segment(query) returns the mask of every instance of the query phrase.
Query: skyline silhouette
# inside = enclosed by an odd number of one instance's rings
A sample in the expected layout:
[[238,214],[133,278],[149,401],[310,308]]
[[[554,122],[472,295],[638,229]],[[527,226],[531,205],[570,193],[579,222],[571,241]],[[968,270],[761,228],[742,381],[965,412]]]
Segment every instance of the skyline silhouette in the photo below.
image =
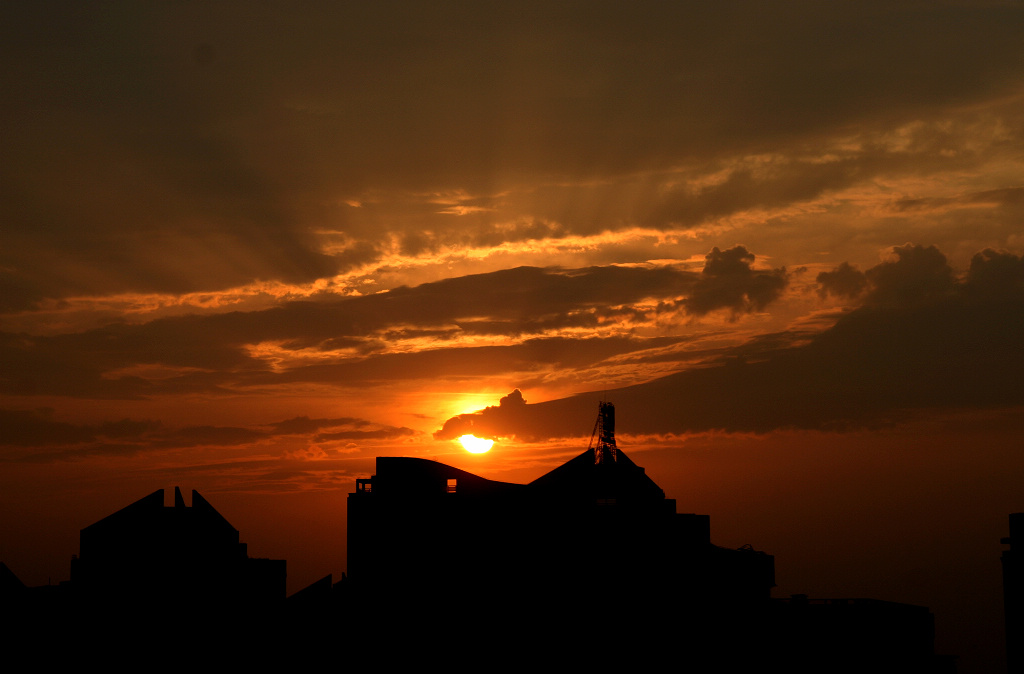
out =
[[[132,641],[131,655],[176,644],[188,654],[201,647],[203,657],[282,658],[315,636],[345,635],[370,653],[400,642],[413,649],[444,642],[454,631],[470,641],[461,650],[486,658],[493,648],[518,648],[517,660],[568,658],[582,665],[658,663],[681,652],[692,667],[711,667],[727,658],[735,667],[783,665],[787,671],[830,671],[955,672],[955,657],[934,655],[934,616],[924,607],[866,598],[812,599],[803,594],[774,600],[775,559],[747,545],[735,550],[712,544],[709,516],[676,513],[676,503],[616,445],[614,405],[602,401],[590,448],[556,469],[526,485],[492,481],[434,461],[405,457],[378,457],[374,476],[358,480],[348,499],[349,573],[335,584],[329,575],[285,599],[286,561],[250,558],[235,528],[194,489],[190,508],[178,487],[166,507],[163,488],[82,529],[80,553],[72,558],[71,579],[56,586],[26,587],[3,565],[3,596],[10,615],[20,617],[15,650],[40,648],[48,639],[74,651],[91,648],[112,631]],[[257,653],[238,654],[239,645],[254,646],[262,638],[276,642]],[[602,634],[615,637],[598,648],[579,650],[579,646]],[[1010,581],[1014,562],[1004,553],[1008,598],[1016,592]],[[194,643],[196,630],[216,630],[219,638]],[[1008,599],[1007,631],[1019,627]]]

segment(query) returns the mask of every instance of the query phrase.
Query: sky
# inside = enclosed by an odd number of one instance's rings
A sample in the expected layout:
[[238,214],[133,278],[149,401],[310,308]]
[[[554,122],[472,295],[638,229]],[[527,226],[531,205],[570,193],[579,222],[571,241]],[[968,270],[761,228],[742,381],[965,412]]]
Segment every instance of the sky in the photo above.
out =
[[[1024,40],[1024,4],[1017,0],[656,3],[57,2],[42,0],[0,7],[0,395],[0,559],[30,585],[65,579],[81,528],[158,488],[199,489],[242,533],[254,555],[289,559],[289,591],[345,569],[345,496],[382,455],[429,457],[496,480],[529,482],[585,449],[601,399],[616,403],[619,444],[686,511],[710,514],[714,542],[735,547],[747,542],[776,556],[778,595],[863,596],[928,605],[936,614],[939,651],[960,655],[961,672],[998,666],[1002,645],[999,555],[1009,513],[1024,510]],[[489,453],[471,456],[455,439],[471,432],[497,440]]]

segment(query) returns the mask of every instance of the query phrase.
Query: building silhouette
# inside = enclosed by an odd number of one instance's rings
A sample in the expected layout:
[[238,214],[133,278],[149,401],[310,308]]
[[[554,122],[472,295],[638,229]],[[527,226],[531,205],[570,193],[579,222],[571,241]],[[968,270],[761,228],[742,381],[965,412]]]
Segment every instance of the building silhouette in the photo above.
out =
[[1009,549],[1003,551],[1001,557],[1003,580],[1005,631],[1006,641],[1007,670],[1012,674],[1024,673],[1024,513],[1014,513],[1009,515],[1009,536],[1001,539],[1002,544],[1009,545]]
[[8,622],[7,659],[17,665],[16,654],[50,665],[80,666],[82,662],[102,662],[105,669],[136,669],[174,662],[188,664],[211,658],[233,663],[279,661],[286,591],[286,561],[250,558],[238,532],[206,499],[193,489],[191,507],[186,505],[180,489],[175,488],[173,505],[165,508],[163,488],[80,530],[80,554],[72,558],[70,581],[20,591],[15,577],[0,578]]
[[[437,663],[447,667],[554,666],[591,669],[672,667],[692,671],[732,671],[765,666],[787,672],[955,672],[955,660],[934,656],[934,619],[928,608],[869,599],[771,598],[775,577],[775,557],[747,546],[736,550],[712,544],[709,516],[677,512],[676,503],[615,444],[613,406],[602,402],[590,448],[527,485],[493,481],[441,463],[418,458],[378,457],[374,476],[357,480],[348,500],[348,575],[336,584],[329,575],[285,599],[286,561],[250,558],[237,530],[195,490],[190,508],[176,487],[172,506],[165,507],[161,489],[81,530],[80,554],[73,559],[70,582],[29,589],[0,564],[0,597],[15,627],[5,634],[15,650],[39,654],[58,642],[65,656],[50,656],[50,662],[73,664],[93,659],[130,665],[173,656],[185,663],[214,656],[227,666],[322,666],[324,651],[345,652],[349,664],[361,669]],[[1024,517],[1011,515],[1010,550],[1003,552],[1008,641],[1021,630],[1021,560],[1015,548]]]
[[171,602],[192,611],[202,608],[248,608],[268,606],[286,599],[286,561],[248,558],[246,544],[239,542],[239,532],[204,498],[193,489],[191,507],[186,506],[180,489],[175,487],[173,506],[165,507],[163,488],[81,530],[80,555],[72,560],[71,583],[80,600],[101,602],[108,606],[123,607]]
[[441,463],[417,458],[378,457],[374,476],[359,480],[348,502],[349,583],[360,614],[375,625],[401,625],[432,643],[453,633],[502,636],[481,641],[491,649],[512,642],[526,659],[557,654],[577,665],[605,667],[611,664],[660,666],[669,661],[697,671],[729,671],[748,666],[783,665],[786,671],[880,671],[925,672],[949,671],[953,661],[934,658],[934,619],[928,608],[866,599],[772,599],[774,557],[751,548],[731,549],[712,544],[708,515],[676,513],[676,503],[615,444],[613,405],[603,402],[589,449],[527,485],[489,480]]

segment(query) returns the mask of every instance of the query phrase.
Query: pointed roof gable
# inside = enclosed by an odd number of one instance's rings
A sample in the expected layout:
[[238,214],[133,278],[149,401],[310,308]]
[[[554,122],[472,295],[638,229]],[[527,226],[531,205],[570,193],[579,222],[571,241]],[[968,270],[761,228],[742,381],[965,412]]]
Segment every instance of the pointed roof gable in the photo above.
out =
[[549,497],[563,499],[613,499],[618,503],[648,504],[656,506],[664,502],[665,492],[647,475],[642,467],[636,465],[621,449],[617,450],[617,460],[595,464],[593,451],[588,449],[568,462],[533,481],[528,486],[533,492]]

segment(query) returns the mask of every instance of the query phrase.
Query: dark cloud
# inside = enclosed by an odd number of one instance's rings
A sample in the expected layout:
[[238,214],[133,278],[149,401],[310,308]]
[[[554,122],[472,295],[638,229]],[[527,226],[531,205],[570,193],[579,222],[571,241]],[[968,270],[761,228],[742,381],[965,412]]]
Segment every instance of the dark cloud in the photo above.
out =
[[932,247],[906,245],[894,249],[894,258],[864,272],[871,286],[863,306],[842,316],[832,328],[794,347],[792,336],[782,336],[774,346],[763,338],[756,349],[740,348],[723,354],[716,364],[684,371],[644,384],[519,407],[514,415],[502,415],[495,411],[451,418],[439,432],[444,438],[480,423],[497,434],[530,440],[586,434],[592,422],[598,400],[605,396],[619,407],[618,428],[625,433],[686,433],[719,429],[738,432],[765,432],[786,428],[835,430],[885,425],[916,415],[960,409],[989,409],[1024,404],[1024,297],[1020,256],[987,251],[976,256],[966,280],[958,283],[940,251]]
[[789,281],[785,268],[763,271],[750,268],[756,257],[741,245],[723,251],[716,247],[706,256],[706,263],[701,276],[684,305],[688,312],[697,315],[703,315],[717,309],[729,309],[736,314],[762,310],[782,293]]
[[156,432],[161,426],[160,421],[150,420],[133,420],[125,418],[118,421],[108,422],[103,422],[96,427],[98,435],[105,438],[133,438]]
[[607,359],[639,350],[672,345],[686,340],[678,337],[633,338],[617,337],[565,338],[554,337],[529,339],[505,346],[459,347],[439,348],[407,353],[383,353],[371,358],[359,358],[337,363],[299,366],[285,372],[254,372],[230,377],[238,386],[257,386],[278,385],[296,382],[317,382],[354,388],[414,380],[438,381],[450,378],[485,377],[503,373],[546,373],[550,371],[579,371],[598,366]]
[[[908,244],[892,248],[891,258],[863,272],[845,262],[832,271],[818,274],[819,295],[831,294],[839,297],[856,298],[866,291],[864,299],[866,304],[884,305],[896,307],[904,307],[949,297],[958,287],[954,274],[943,253],[934,246]],[[972,267],[977,266],[979,275],[987,276],[990,269],[1001,268],[1012,269],[1013,263],[1008,263],[991,251],[986,251],[975,256]],[[992,279],[992,284],[1006,287],[1007,278]],[[986,263],[991,260],[995,262],[991,268]],[[1008,258],[1017,259],[1009,254]]]
[[41,300],[56,293],[46,282],[35,274],[23,272],[19,273],[13,270],[0,267],[0,313],[16,312],[35,308]]
[[[984,122],[963,112],[945,114],[942,121],[913,124],[886,132],[871,126],[864,127],[865,142],[855,147],[845,145],[820,147],[817,154],[790,148],[772,156],[727,156],[681,168],[609,176],[599,182],[579,181],[540,185],[523,194],[511,194],[501,202],[502,210],[522,218],[557,223],[567,232],[589,235],[633,225],[663,230],[696,228],[737,214],[766,213],[825,198],[830,194],[870,182],[882,175],[891,180],[960,171],[974,172],[985,157],[980,153],[959,151],[975,126]],[[992,207],[1009,213],[1021,203],[1017,188],[1004,188],[945,198],[909,198],[892,203],[890,208],[902,214],[924,209]],[[474,228],[489,231],[495,218],[491,214],[473,222]],[[485,239],[491,244],[505,239],[504,223]],[[891,133],[910,140],[905,143],[893,143]],[[443,229],[447,225],[437,221],[435,226]],[[890,198],[879,194],[879,202]],[[707,185],[709,175],[717,177]],[[447,226],[466,226],[449,222]]]
[[441,429],[434,433],[434,439],[447,440],[456,438],[466,434],[471,434],[481,438],[497,439],[501,437],[519,437],[526,440],[534,439],[526,431],[529,414],[526,400],[518,388],[501,398],[497,406],[489,406],[477,412],[459,415],[447,420]]
[[512,227],[504,226],[497,230],[490,228],[478,233],[471,239],[466,242],[475,246],[496,246],[509,242],[529,241],[563,237],[571,233],[571,228],[562,224],[547,222],[534,218],[528,221],[515,223]]
[[[273,2],[256,8],[235,1],[206,5],[110,3],[80,6],[57,2],[4,3],[0,20],[1,85],[5,94],[0,182],[0,267],[13,271],[20,292],[8,309],[49,297],[129,291],[177,292],[221,288],[259,279],[311,280],[374,258],[394,233],[408,253],[432,249],[418,218],[353,218],[345,201],[363,194],[427,194],[457,191],[493,195],[518,185],[579,183],[765,152],[769,148],[815,145],[829,131],[921,119],[922,112],[994,98],[1019,84],[1024,14],[1016,3],[796,2],[779,7],[747,0],[701,6],[666,2],[637,11],[630,3],[519,3],[514,10],[491,5],[382,3],[369,7],[313,1],[300,12]],[[798,178],[761,179],[741,170],[692,200],[682,191],[656,202],[642,198],[625,218],[601,219],[611,198],[569,218],[524,214],[525,226],[504,232],[484,226],[471,235],[481,242],[530,238],[640,223],[689,222],[747,207],[804,199],[871,173],[869,167],[829,162]],[[358,243],[336,259],[323,255],[313,231],[325,228],[345,231]],[[918,142],[909,154],[931,151]]]
[[314,438],[316,442],[326,442],[346,440],[379,440],[392,439],[411,436],[416,434],[416,431],[407,427],[395,427],[390,426],[371,430],[348,430],[317,434]]
[[856,298],[863,292],[867,285],[867,279],[863,272],[846,262],[842,262],[835,270],[828,272],[820,272],[815,279],[820,286],[819,293],[823,298],[829,294],[837,297]]
[[169,427],[158,421],[124,419],[93,424],[80,424],[55,420],[52,409],[41,408],[34,410],[18,410],[0,409],[0,424],[5,429],[0,441],[0,461],[42,462],[80,459],[92,456],[125,456],[143,452],[197,447],[216,448],[248,446],[286,436],[305,436],[308,442],[325,442],[337,440],[378,440],[404,437],[416,433],[412,429],[385,425],[353,417],[311,419],[307,417],[297,417],[256,428],[204,425]]
[[994,299],[1012,299],[1024,296],[1024,258],[1009,253],[987,249],[973,256],[965,285],[967,292],[973,296]]
[[943,298],[953,291],[955,284],[953,272],[945,257],[936,247],[907,244],[893,248],[894,259],[879,264],[864,273],[871,287],[865,301],[901,307]]
[[76,444],[94,441],[98,435],[96,429],[52,420],[53,409],[38,409],[36,410],[0,410],[0,420],[4,429],[0,442],[6,446],[26,447],[56,444]]
[[370,423],[365,420],[350,417],[332,418],[318,418],[314,419],[304,416],[300,416],[291,419],[271,424],[272,433],[276,435],[302,435],[315,433],[323,428],[332,428],[350,425],[361,426]]
[[[846,157],[825,163],[808,161],[785,161],[755,170],[744,168],[732,170],[725,181],[693,191],[685,187],[669,190],[663,188],[654,191],[645,202],[637,205],[635,214],[638,220],[648,226],[659,228],[682,225],[693,226],[725,216],[753,209],[769,209],[813,199],[828,191],[846,187],[882,170],[900,170],[907,159],[880,151],[862,156]],[[923,162],[926,158],[918,155],[914,158]]]
[[[362,419],[349,417],[312,419],[304,415],[270,425],[274,435],[312,435],[315,442],[327,442],[341,440],[389,439],[403,437],[415,434],[414,430],[404,427],[385,426]],[[327,428],[327,432],[320,432]]]
[[211,446],[227,447],[251,444],[266,439],[267,434],[258,430],[238,427],[226,427],[207,425],[201,426],[191,426],[167,431],[160,438],[153,441],[152,446],[156,448],[177,448]]
[[[366,356],[382,349],[390,330],[398,331],[394,336],[416,336],[410,330],[437,337],[453,336],[457,333],[521,336],[567,327],[593,327],[615,307],[650,299],[673,299],[687,293],[697,275],[669,266],[644,268],[611,266],[571,269],[524,267],[450,279],[361,297],[295,302],[267,310],[164,318],[139,325],[115,324],[84,332],[47,336],[0,333],[0,390],[19,395],[56,393],[71,396],[129,398],[184,391],[224,392],[238,382],[280,378],[246,346],[266,342],[280,343],[283,349],[355,347]],[[426,364],[452,360],[452,353],[391,354],[377,364],[358,359],[337,367],[294,368],[288,379],[308,373],[321,380],[332,372],[354,376],[357,386],[361,375],[374,372],[389,379],[405,371],[415,374],[422,370],[387,370],[407,358]],[[154,364],[183,370],[181,375],[150,379],[132,373],[114,377],[108,373],[140,364]],[[550,362],[549,347],[524,346],[522,356]],[[480,350],[470,363],[495,362],[494,351]]]
[[896,202],[893,207],[899,211],[920,211],[938,208],[959,207],[970,207],[982,204],[992,204],[1002,206],[1018,207],[1024,205],[1024,188],[1019,187],[1002,188],[971,193],[955,197],[904,198]]

